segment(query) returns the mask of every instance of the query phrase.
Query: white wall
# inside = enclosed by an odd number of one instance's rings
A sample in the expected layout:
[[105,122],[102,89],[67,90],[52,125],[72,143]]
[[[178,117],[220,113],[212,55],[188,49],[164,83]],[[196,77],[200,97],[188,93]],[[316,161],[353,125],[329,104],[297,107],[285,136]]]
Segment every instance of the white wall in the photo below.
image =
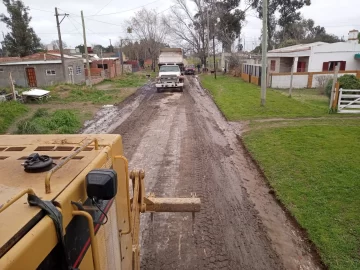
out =
[[310,59],[308,72],[318,72],[322,71],[323,65],[324,62],[335,61],[346,61],[346,70],[360,70],[360,61],[354,58],[355,54],[360,52],[360,44],[355,44],[343,42],[338,43],[330,44],[314,47],[312,49]]
[[[272,76],[272,81],[271,86],[272,88],[276,88],[285,89],[290,87],[290,82],[291,76],[289,75],[282,75],[280,76]],[[296,88],[307,88],[308,79],[308,75],[294,75],[293,80],[293,87]]]
[[[312,88],[316,88],[320,85],[318,85],[318,81],[317,77],[319,77],[326,76],[328,80],[329,79],[331,79],[335,76],[332,74],[315,74],[314,76],[313,74],[312,87]],[[345,73],[349,75],[355,75],[356,77],[356,73]],[[338,74],[338,77],[340,77],[346,74]]]

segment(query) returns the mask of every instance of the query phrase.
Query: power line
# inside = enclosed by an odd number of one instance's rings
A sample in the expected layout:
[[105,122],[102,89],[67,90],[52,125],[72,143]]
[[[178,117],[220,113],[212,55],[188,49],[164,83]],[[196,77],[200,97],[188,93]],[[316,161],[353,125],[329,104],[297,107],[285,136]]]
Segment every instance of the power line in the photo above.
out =
[[158,14],[162,13],[172,8],[173,7],[175,6],[173,5],[168,8],[162,11],[157,13]]
[[68,18],[71,23],[79,34],[81,34],[81,32],[75,25],[72,21],[72,18],[71,20],[69,15]]
[[35,10],[44,12],[53,13],[54,15],[54,12],[52,11],[45,10],[34,8],[30,8],[30,10]]
[[118,12],[108,13],[106,14],[92,15],[86,17],[102,16],[108,15],[119,14],[134,10],[147,6],[156,2],[160,1],[161,0],[156,0],[154,1],[149,3],[141,6],[138,6],[138,7],[127,10],[122,11]]
[[104,8],[110,4],[113,0],[110,0],[109,2],[98,11],[93,15],[91,16],[94,16],[101,12]]

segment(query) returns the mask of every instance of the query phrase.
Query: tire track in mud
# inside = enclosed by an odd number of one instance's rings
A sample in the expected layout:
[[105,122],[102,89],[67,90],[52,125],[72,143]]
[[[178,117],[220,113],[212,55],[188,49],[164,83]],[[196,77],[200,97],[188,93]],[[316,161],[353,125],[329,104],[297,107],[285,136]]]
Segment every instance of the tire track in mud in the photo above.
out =
[[[160,197],[189,197],[191,192],[195,192],[202,202],[201,212],[197,213],[194,222],[190,213],[162,213],[154,214],[154,222],[150,220],[148,213],[141,216],[141,269],[283,269],[286,261],[286,269],[317,269],[303,266],[292,258],[287,260],[279,256],[279,249],[274,250],[273,239],[269,239],[268,228],[264,226],[253,200],[254,196],[263,196],[250,191],[244,181],[251,177],[259,181],[255,167],[248,164],[248,160],[237,143],[233,126],[225,121],[216,106],[194,77],[188,77],[184,93],[157,93],[154,87],[139,92],[138,95],[143,95],[141,102],[113,133],[122,134],[125,155],[130,160],[130,168],[144,168],[146,172],[145,183],[147,192],[153,192]],[[284,254],[295,256],[299,255],[289,252]]]

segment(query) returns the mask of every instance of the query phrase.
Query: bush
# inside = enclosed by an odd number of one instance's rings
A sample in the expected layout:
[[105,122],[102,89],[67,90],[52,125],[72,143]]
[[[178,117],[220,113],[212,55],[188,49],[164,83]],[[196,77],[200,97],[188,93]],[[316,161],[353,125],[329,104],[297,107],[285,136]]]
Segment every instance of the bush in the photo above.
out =
[[316,80],[318,87],[317,86],[318,90],[319,88],[320,94],[325,94],[325,89],[328,84],[329,79],[330,80],[329,76],[318,76],[317,75]]
[[[360,79],[357,79],[355,75],[351,75],[347,74],[338,78],[338,83],[339,81],[340,88],[347,89],[360,89]],[[333,79],[330,79],[325,89],[325,93],[330,99],[331,95],[331,91],[333,82]]]

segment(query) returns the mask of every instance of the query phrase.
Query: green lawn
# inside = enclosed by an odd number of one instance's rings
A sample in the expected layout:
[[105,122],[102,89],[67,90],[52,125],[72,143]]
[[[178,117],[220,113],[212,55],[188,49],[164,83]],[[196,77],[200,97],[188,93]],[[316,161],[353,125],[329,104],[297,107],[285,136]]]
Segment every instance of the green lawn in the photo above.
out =
[[317,90],[313,90],[315,94],[310,94],[309,90],[301,92],[295,89],[293,98],[289,98],[286,94],[276,90],[268,89],[267,94],[267,99],[265,108],[260,106],[260,87],[245,82],[239,78],[221,75],[215,80],[211,75],[205,75],[201,77],[202,85],[210,91],[215,101],[228,119],[232,121],[248,119],[267,118],[271,118],[318,117],[328,115],[328,110],[326,98],[317,94]]
[[254,130],[244,136],[245,144],[260,165],[279,198],[293,214],[301,226],[307,230],[309,237],[316,245],[325,264],[332,269],[352,270],[360,269],[360,159],[359,151],[360,147],[360,125],[359,120],[329,120],[323,121],[306,121],[292,122],[293,126],[285,127],[268,126],[268,123],[264,123],[265,128]]
[[82,126],[80,113],[75,109],[68,110],[62,109],[51,112],[49,109],[41,108],[36,111],[32,117],[23,120],[18,123],[16,133],[19,134],[70,134],[77,133]]
[[137,88],[145,84],[148,79],[146,78],[145,74],[138,74],[134,75],[125,75],[122,77],[109,80],[104,80],[102,83],[98,84],[91,88],[87,87],[84,85],[71,85],[69,84],[52,86],[45,88],[51,92],[51,99],[48,100],[49,103],[60,103],[83,102],[89,102],[100,105],[103,104],[114,104],[122,102],[124,99],[136,91]]
[[11,124],[18,118],[24,115],[28,110],[27,106],[23,104],[16,102],[1,102],[0,105],[0,134],[1,134],[5,133]]

